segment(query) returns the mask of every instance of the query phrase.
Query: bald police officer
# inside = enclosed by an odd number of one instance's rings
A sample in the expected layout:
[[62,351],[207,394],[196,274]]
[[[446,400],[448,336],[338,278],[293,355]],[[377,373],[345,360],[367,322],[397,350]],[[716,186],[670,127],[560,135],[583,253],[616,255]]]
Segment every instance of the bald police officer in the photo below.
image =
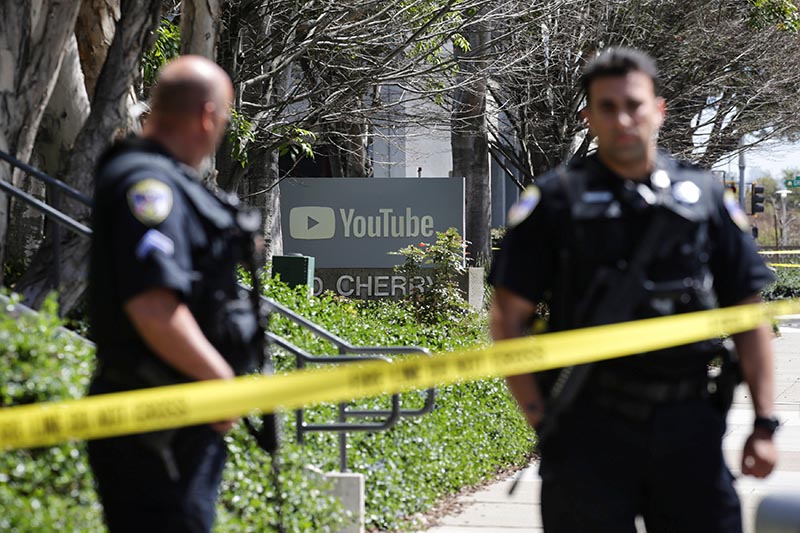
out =
[[[203,57],[183,56],[164,66],[151,97],[151,112],[144,125],[142,136],[117,143],[103,156],[97,171],[90,285],[90,320],[97,347],[98,368],[90,388],[91,395],[199,380],[228,379],[252,369],[257,362],[256,343],[258,332],[254,310],[236,283],[236,269],[251,236],[238,227],[235,207],[224,199],[213,194],[200,183],[197,171],[219,144],[228,124],[233,93],[231,81],[221,68]],[[110,531],[207,532],[214,522],[214,507],[226,455],[223,434],[232,427],[233,420],[213,424],[89,442],[89,456]]]
[[[736,202],[708,173],[679,162],[656,148],[656,136],[665,116],[665,101],[657,95],[657,71],[653,60],[638,51],[612,47],[587,64],[581,83],[587,102],[583,115],[597,144],[597,152],[540,177],[511,211],[508,231],[489,278],[496,289],[491,312],[491,333],[496,340],[526,335],[541,301],[549,305],[549,331],[554,331],[758,302],[760,289],[772,279],[750,239],[747,219]],[[541,464],[543,521],[546,533],[634,532],[634,517],[643,515],[648,532],[741,532],[740,505],[720,449],[726,416],[709,398],[707,364],[722,352],[719,342],[710,341],[553,372],[508,377],[507,383],[530,424],[544,433]],[[742,473],[762,477],[769,474],[775,465],[772,356],[768,326],[733,335],[757,417],[743,454]]]

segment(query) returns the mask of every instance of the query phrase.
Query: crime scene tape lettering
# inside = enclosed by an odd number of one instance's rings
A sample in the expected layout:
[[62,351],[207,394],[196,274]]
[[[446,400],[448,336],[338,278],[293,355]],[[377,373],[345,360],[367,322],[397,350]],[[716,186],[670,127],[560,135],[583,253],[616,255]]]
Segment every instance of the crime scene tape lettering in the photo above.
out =
[[323,402],[336,402],[444,385],[463,381],[520,374],[592,362],[686,344],[722,335],[750,330],[776,316],[800,312],[800,300],[783,300],[766,305],[753,304],[507,340],[487,346],[437,355],[411,357],[394,362],[374,361],[331,368],[302,370],[280,375],[240,377],[232,380],[207,381],[94,396],[83,399],[0,408],[0,449],[47,446],[71,439],[94,439],[232,419],[255,411],[271,412],[278,408],[291,409]]

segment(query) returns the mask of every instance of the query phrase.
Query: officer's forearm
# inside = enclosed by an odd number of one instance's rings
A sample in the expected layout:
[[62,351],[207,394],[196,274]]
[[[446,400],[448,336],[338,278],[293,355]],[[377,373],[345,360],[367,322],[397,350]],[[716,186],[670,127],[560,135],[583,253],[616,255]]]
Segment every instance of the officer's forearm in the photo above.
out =
[[[505,289],[498,287],[495,293],[490,315],[490,334],[495,341],[523,336],[527,333],[528,324],[536,308],[535,304]],[[536,427],[540,424],[543,414],[543,404],[541,392],[533,376],[529,374],[509,376],[506,379],[507,386],[517,402],[530,425]]]
[[517,402],[527,421],[534,428],[538,427],[542,420],[544,414],[543,407],[543,398],[539,387],[533,375],[529,374],[522,374],[524,375],[507,376],[506,381],[508,388]]
[[[750,389],[754,409],[756,414],[760,416],[772,416],[774,407],[774,366],[772,346],[772,333],[769,325],[764,325],[755,329],[733,335],[740,361],[743,376]],[[741,303],[755,303],[761,300],[755,295]]]
[[773,356],[771,344],[772,333],[769,326],[765,325],[756,329],[734,335],[734,339],[740,359],[743,376],[749,387],[755,412],[758,416],[769,416],[773,415],[774,375]]
[[494,340],[500,340],[519,337],[526,335],[530,320],[536,310],[535,304],[508,290],[497,286],[490,311],[490,334]]
[[169,365],[189,377],[199,380],[232,378],[234,374],[230,366],[207,339],[186,305],[179,300],[173,292],[165,289],[153,289],[135,297],[125,304],[125,310],[137,330],[148,346],[163,360]]

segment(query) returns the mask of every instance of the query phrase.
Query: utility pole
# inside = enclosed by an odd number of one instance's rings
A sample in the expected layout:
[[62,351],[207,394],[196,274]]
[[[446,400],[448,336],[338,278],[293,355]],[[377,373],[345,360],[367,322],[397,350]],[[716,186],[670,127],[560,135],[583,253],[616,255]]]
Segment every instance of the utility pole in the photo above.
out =
[[786,246],[787,242],[786,235],[786,198],[785,194],[781,194],[782,214],[781,239],[782,246]]
[[744,147],[745,141],[744,136],[741,136],[739,143],[739,175],[739,200],[740,206],[744,211],[745,207],[745,168],[746,170],[745,161]]
[[787,245],[786,230],[787,221],[786,216],[786,195],[792,192],[787,189],[782,189],[775,192],[780,195],[781,199],[781,231],[780,235],[781,239],[781,246],[785,247]]

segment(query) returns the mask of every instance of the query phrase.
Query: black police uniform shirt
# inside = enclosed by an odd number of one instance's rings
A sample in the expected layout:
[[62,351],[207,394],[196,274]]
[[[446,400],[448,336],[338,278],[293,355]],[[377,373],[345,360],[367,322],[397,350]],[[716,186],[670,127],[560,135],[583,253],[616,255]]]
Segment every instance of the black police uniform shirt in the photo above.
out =
[[[573,313],[587,294],[598,271],[604,268],[624,267],[639,245],[652,217],[652,210],[635,208],[631,199],[636,184],[616,175],[602,164],[595,154],[573,162],[564,169],[568,173],[582,173],[586,178],[586,196],[592,201],[618,206],[619,213],[583,222],[582,227],[589,234],[579,241],[581,249],[564,251],[564,243],[570,241],[576,222],[570,211],[570,202],[558,171],[553,171],[537,179],[536,185],[527,189],[509,213],[509,229],[501,244],[489,276],[489,282],[496,287],[501,287],[534,303],[546,302],[552,310],[559,306],[560,288],[567,287],[572,296],[559,312]],[[705,203],[709,212],[706,221],[696,231],[698,242],[679,242],[671,249],[659,250],[646,273],[650,279],[692,276],[705,269],[713,276],[713,293],[719,306],[733,305],[758,292],[774,278],[758,254],[749,232],[749,224],[736,199],[708,174],[678,161],[659,151],[656,167],[666,171],[672,182],[672,193],[691,204]],[[708,359],[682,348],[601,362],[601,366],[624,376],[681,379],[705,374]],[[680,302],[661,315],[697,310],[696,301],[682,309]],[[630,320],[659,315],[651,311],[633,313]],[[585,324],[574,323],[567,328],[550,326],[550,330],[571,329]],[[567,267],[558,260],[566,253]],[[631,294],[618,294],[619,299],[630,298]],[[675,186],[685,180],[693,185]]]
[[[232,210],[209,192],[194,176],[193,170],[176,161],[158,144],[144,139],[127,139],[111,148],[100,161],[95,190],[94,235],[92,247],[89,296],[92,337],[96,340],[101,377],[104,369],[114,369],[114,376],[129,373],[133,383],[143,361],[157,365],[177,380],[182,378],[164,364],[144,343],[123,310],[125,303],[148,290],[159,288],[171,290],[185,303],[210,341],[240,374],[253,366],[252,340],[257,333],[256,318],[249,301],[236,284],[236,265],[242,258],[242,236],[236,227]],[[162,164],[134,164],[132,170],[119,172],[114,167],[131,154],[159,156]]]

